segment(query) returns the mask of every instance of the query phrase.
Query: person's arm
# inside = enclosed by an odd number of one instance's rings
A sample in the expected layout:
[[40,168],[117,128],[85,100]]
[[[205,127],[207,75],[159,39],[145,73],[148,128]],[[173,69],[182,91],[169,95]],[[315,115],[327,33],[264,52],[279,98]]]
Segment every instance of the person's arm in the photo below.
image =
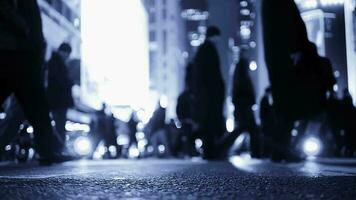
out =
[[7,0],[0,0],[0,20],[2,21],[15,31],[16,34],[25,36],[29,33],[29,29],[25,21],[17,12],[15,8],[15,5],[11,5],[11,3]]

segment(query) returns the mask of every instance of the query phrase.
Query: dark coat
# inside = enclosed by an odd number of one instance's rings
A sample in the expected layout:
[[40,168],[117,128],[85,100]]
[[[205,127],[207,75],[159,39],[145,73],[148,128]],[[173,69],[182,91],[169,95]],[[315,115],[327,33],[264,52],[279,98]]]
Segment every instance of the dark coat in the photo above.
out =
[[41,53],[44,46],[44,39],[42,29],[42,23],[40,11],[36,0],[17,0],[17,5],[14,0],[0,0],[0,49],[5,50],[29,50],[37,53]]
[[256,98],[254,89],[251,78],[250,78],[248,70],[248,66],[249,64],[247,59],[241,58],[239,62],[237,63],[234,74],[233,83],[233,88],[232,101],[235,106],[235,110],[240,109],[242,108],[240,107],[247,107],[251,108],[255,103]]
[[180,121],[180,122],[184,122],[186,120],[192,120],[193,116],[194,99],[190,91],[189,90],[185,90],[178,98],[177,104],[176,111],[177,116]]
[[53,53],[51,58],[48,63],[48,87],[47,91],[49,104],[51,110],[60,109],[65,109],[73,106],[73,102],[72,93],[71,89],[73,85],[72,80],[70,80],[66,64],[65,63],[58,53]]
[[[301,17],[298,9],[293,0],[263,0],[262,5],[262,15],[263,31],[266,65],[267,63],[268,73],[273,93],[274,105],[277,117],[292,120],[296,120],[308,117],[318,113],[323,109],[320,101],[324,99],[320,85],[315,83],[314,78],[316,74],[312,74],[314,77],[304,77],[311,72],[315,73],[314,67],[319,64],[317,52],[309,51],[310,43],[308,39],[305,25]],[[292,56],[297,54],[306,55],[300,64],[305,66],[299,66],[294,63]]]
[[194,64],[192,72],[192,92],[196,100],[196,110],[197,110],[195,118],[199,122],[206,125],[223,121],[223,110],[225,95],[225,87],[220,68],[220,62],[218,53],[216,48],[214,44],[207,39],[199,48],[196,55],[194,60]]
[[149,123],[150,129],[151,134],[153,134],[161,129],[165,128],[166,110],[165,108],[159,106],[155,111]]

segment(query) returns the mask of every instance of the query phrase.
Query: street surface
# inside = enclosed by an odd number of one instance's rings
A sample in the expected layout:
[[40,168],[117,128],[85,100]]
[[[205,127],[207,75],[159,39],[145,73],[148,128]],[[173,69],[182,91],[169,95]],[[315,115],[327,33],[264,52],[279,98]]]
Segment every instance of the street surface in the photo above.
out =
[[324,160],[320,163],[312,162],[297,163],[285,165],[272,163],[266,160],[249,160],[234,156],[229,162],[208,162],[200,160],[129,160],[95,161],[79,161],[45,167],[39,167],[34,163],[17,165],[9,163],[0,163],[0,199],[121,199],[249,199],[336,199],[341,200],[356,199],[356,163],[330,160]]

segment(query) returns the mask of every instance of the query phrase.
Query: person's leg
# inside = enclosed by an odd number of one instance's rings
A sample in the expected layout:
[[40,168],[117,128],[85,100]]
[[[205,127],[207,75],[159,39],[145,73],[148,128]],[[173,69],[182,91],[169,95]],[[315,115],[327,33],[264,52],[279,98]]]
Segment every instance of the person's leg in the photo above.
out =
[[[0,105],[2,112],[5,111],[7,115],[4,120],[0,122],[0,155],[4,148],[7,144],[16,137],[16,132],[9,131],[9,128],[13,128],[15,124],[12,117],[16,115],[12,106],[11,102],[7,109],[3,107],[5,100],[9,97],[12,92],[12,81],[15,77],[13,75],[17,68],[18,62],[16,58],[16,52],[0,51]],[[8,101],[12,101],[9,98]]]
[[53,142],[58,142],[58,145],[55,145],[59,148],[55,151],[60,152],[61,152],[64,150],[66,138],[66,131],[65,127],[67,119],[67,109],[57,109],[52,112],[53,118],[53,119],[55,122],[55,126],[59,139],[59,140]]
[[250,134],[251,138],[250,142],[251,150],[251,156],[256,158],[260,158],[262,156],[261,147],[261,141],[260,132],[258,127],[255,121],[255,119],[252,112],[250,112],[248,118],[248,131]]
[[278,119],[277,122],[275,131],[272,135],[273,141],[273,146],[272,153],[271,157],[273,161],[281,161],[287,159],[291,156],[291,131],[293,128],[293,122],[288,120]]
[[15,95],[17,98],[24,111],[25,115],[30,123],[33,127],[35,132],[35,139],[37,143],[37,150],[39,153],[40,157],[45,159],[54,157],[54,151],[52,142],[54,136],[49,115],[49,111],[45,96],[45,92],[41,75],[41,61],[34,56],[27,52],[22,52],[18,59],[22,60],[22,65],[17,76],[13,78],[19,82],[18,87],[15,88]]
[[4,147],[13,141],[18,137],[18,134],[16,134],[18,131],[21,124],[25,121],[25,117],[21,108],[17,101],[14,97],[10,97],[12,98],[8,100],[11,101],[11,102],[9,106],[6,110],[7,115],[5,119],[0,123],[0,151],[4,149]]

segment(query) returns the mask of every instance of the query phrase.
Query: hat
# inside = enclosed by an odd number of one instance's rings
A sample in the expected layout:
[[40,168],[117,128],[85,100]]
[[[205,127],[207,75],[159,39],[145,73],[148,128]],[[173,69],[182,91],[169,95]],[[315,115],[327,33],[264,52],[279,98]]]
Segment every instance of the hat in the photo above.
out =
[[60,51],[71,53],[72,49],[70,45],[70,44],[64,42],[64,43],[61,44],[58,49]]

